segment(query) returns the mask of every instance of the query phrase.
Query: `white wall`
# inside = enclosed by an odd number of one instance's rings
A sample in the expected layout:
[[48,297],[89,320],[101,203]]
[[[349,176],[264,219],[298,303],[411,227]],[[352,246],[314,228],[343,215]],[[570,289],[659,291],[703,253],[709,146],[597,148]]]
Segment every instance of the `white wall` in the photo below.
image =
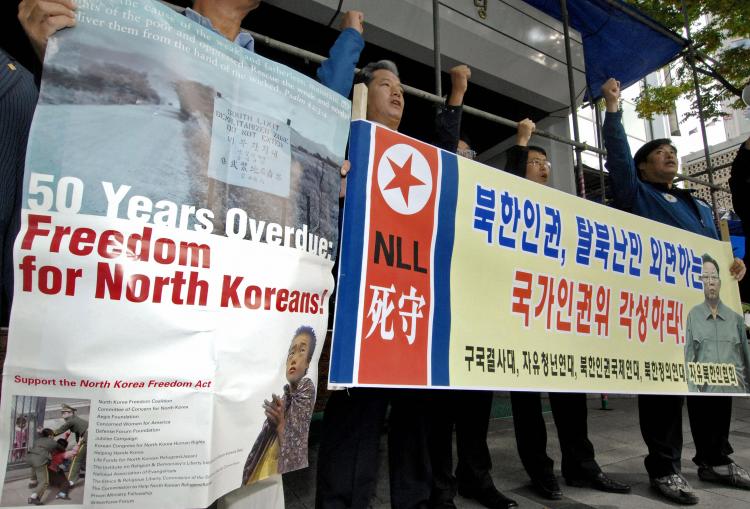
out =
[[[466,0],[440,0],[442,68],[446,69],[457,63],[467,63],[473,70],[472,81],[504,95],[547,111],[559,110],[568,104],[567,72],[561,23],[518,0],[489,1],[487,19],[480,19],[473,2]],[[358,9],[365,13],[365,40],[429,65],[433,64],[433,21],[431,0],[347,0],[343,9]],[[322,23],[327,23],[338,5],[337,0],[266,0],[269,4]],[[583,53],[579,35],[571,30],[576,90],[585,88]]]

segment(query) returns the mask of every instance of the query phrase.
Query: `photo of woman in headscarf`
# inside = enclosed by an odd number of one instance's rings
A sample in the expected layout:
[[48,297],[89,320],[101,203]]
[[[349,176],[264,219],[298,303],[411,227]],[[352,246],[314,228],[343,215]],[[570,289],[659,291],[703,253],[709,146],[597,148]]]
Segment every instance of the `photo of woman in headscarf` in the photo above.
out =
[[308,434],[315,401],[315,386],[312,380],[306,376],[316,345],[315,331],[310,326],[301,326],[296,330],[289,348],[286,361],[286,378],[288,383],[284,387],[284,393],[282,397],[272,394],[271,400],[265,400],[263,406],[266,419],[247,459],[243,472],[242,485],[246,485],[276,474],[281,474],[308,466]]

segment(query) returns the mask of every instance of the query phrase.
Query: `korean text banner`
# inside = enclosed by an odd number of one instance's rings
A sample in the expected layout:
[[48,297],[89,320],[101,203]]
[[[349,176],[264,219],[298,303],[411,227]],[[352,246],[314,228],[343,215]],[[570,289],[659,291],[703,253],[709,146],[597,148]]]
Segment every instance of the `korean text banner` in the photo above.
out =
[[307,466],[307,437],[317,386],[317,364],[327,328],[327,304],[333,288],[332,269],[337,248],[339,173],[349,128],[350,102],[305,76],[245,50],[155,1],[78,1],[78,26],[60,32],[48,45],[41,91],[29,141],[22,205],[22,223],[15,247],[15,291],[7,359],[3,373],[0,454],[6,462],[0,506],[26,506],[30,480],[36,483],[31,496],[46,503],[71,482],[70,498],[87,506],[205,508],[218,496],[267,476]]
[[[624,393],[747,393],[748,348],[737,285],[728,272],[733,259],[730,245],[580,199],[438,149],[374,124],[358,120],[353,125],[350,146],[351,162],[343,224],[338,293],[329,384],[337,386],[433,387]],[[674,198],[665,192],[665,205]]]

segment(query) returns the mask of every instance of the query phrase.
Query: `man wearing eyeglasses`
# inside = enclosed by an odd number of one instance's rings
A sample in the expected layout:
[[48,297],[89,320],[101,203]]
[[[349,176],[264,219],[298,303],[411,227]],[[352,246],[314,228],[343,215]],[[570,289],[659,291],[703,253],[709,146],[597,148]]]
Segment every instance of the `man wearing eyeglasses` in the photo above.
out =
[[722,303],[720,297],[721,282],[718,263],[708,253],[702,256],[703,268],[701,279],[704,291],[704,302],[695,306],[688,314],[686,326],[686,340],[685,355],[686,371],[689,363],[734,364],[737,385],[714,385],[707,383],[697,385],[691,377],[688,383],[690,392],[732,393],[747,393],[748,371],[750,356],[743,317]]
[[516,141],[516,145],[510,148],[507,154],[506,171],[525,178],[539,184],[547,185],[551,174],[551,163],[548,161],[546,152],[542,147],[529,145],[530,138],[535,129],[535,123],[526,117],[518,123]]
[[[549,399],[562,453],[562,474],[569,486],[588,487],[605,492],[625,494],[630,492],[631,486],[611,478],[603,472],[595,458],[595,449],[588,436],[587,421],[587,397],[585,393],[560,393],[550,392]],[[547,433],[542,411],[541,396],[540,392],[512,391],[510,395],[518,454],[536,492],[545,498],[553,500],[561,499],[563,494],[553,471],[554,462],[547,454]],[[508,151],[506,171],[543,185],[547,185],[550,177],[551,167],[543,148],[528,144],[535,129],[535,123],[527,118],[518,123],[516,145]]]

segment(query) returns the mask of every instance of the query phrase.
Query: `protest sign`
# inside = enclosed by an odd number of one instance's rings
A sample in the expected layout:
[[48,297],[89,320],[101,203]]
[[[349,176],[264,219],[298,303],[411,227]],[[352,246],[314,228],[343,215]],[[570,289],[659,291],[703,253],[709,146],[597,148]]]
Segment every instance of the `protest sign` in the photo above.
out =
[[[329,384],[341,386],[424,387],[668,394],[747,392],[749,357],[737,286],[728,271],[733,259],[730,245],[596,204],[457,156],[376,125],[360,120],[353,124],[350,146],[352,167],[347,188],[338,292]],[[716,317],[707,303],[718,301]]]
[[[3,375],[0,443],[6,464],[1,506],[25,506],[32,459],[45,466],[57,452],[68,451],[68,477],[75,482],[71,497],[88,506],[202,508],[223,494],[264,477],[307,466],[307,437],[317,383],[317,362],[327,330],[327,304],[333,288],[332,266],[337,252],[339,173],[349,128],[349,101],[299,73],[253,54],[157,2],[141,0],[78,0],[78,26],[58,33],[48,44],[42,87],[28,147],[21,228],[15,247],[15,290],[7,358]],[[43,448],[68,428],[68,445],[57,451]],[[57,487],[37,495],[54,499]]]

